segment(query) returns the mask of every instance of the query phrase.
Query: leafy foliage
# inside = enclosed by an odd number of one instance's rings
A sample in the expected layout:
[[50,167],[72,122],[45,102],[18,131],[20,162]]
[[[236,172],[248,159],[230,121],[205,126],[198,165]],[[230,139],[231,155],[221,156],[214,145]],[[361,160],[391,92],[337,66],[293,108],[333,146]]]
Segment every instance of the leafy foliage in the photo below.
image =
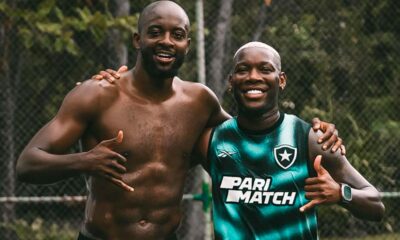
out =
[[42,218],[38,218],[33,221],[29,223],[22,219],[17,220],[12,223],[4,223],[0,224],[0,228],[1,227],[5,229],[11,230],[15,233],[19,240],[69,240],[76,239],[77,233],[75,229],[71,227],[68,223],[60,226],[55,223],[46,223]]
[[[260,12],[265,1],[233,1],[233,11],[226,34],[224,65],[220,70],[226,77],[231,66],[231,58],[236,49],[244,43],[253,40],[256,30],[261,32],[259,40],[273,45],[281,53],[283,70],[288,76],[288,85],[281,97],[282,109],[287,112],[294,113],[307,120],[316,117],[335,123],[348,151],[348,157],[354,166],[381,191],[399,191],[400,172],[398,148],[400,144],[400,51],[398,41],[400,33],[399,2],[395,0],[381,0],[357,1],[353,0],[331,1],[288,0],[284,1],[272,1],[271,5],[265,8],[265,15]],[[7,83],[8,99],[16,109],[12,121],[16,130],[14,138],[19,149],[23,146],[36,130],[53,116],[66,93],[75,86],[75,82],[84,80],[98,71],[109,67],[107,59],[110,54],[107,50],[107,41],[113,37],[111,30],[120,30],[127,46],[131,45],[131,36],[134,31],[139,13],[151,0],[131,0],[131,16],[115,17],[111,10],[113,1],[76,0],[66,1],[47,0],[31,1],[0,1],[0,71],[7,77],[0,80]],[[192,38],[191,50],[180,74],[185,80],[196,81],[196,29],[194,1],[177,1],[186,9],[191,20]],[[209,47],[214,39],[216,21],[221,0],[204,1],[206,53],[207,63],[213,58]],[[384,223],[386,231],[394,231],[400,228],[398,212],[398,200],[385,202],[388,214]],[[327,222],[333,216],[344,216],[340,209],[321,210]],[[228,94],[222,100],[225,109],[233,111],[233,100]],[[133,47],[129,47],[129,64],[133,66],[135,54]],[[14,224],[24,229],[33,227],[28,223],[19,222]],[[337,233],[352,229],[338,223]],[[322,231],[329,229],[330,225],[322,226]],[[8,117],[0,118],[1,126]],[[259,26],[264,15],[266,20]]]

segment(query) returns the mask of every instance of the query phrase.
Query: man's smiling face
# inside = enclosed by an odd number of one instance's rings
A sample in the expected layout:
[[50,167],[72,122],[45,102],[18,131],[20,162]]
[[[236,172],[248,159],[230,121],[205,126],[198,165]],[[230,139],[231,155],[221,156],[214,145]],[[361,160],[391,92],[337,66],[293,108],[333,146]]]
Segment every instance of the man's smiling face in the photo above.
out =
[[187,16],[184,12],[176,6],[165,2],[157,5],[148,12],[143,18],[142,24],[140,32],[137,36],[137,44],[140,50],[144,67],[148,74],[155,77],[163,78],[167,78],[175,76],[182,65],[189,48],[190,40],[188,37],[189,33],[189,21]]
[[280,71],[278,62],[279,60],[273,51],[266,48],[256,47],[247,47],[239,51],[235,57],[234,62],[234,70],[229,80],[234,94],[235,99],[238,105],[239,112],[247,114],[262,114],[278,106],[279,87],[286,83],[286,79]]

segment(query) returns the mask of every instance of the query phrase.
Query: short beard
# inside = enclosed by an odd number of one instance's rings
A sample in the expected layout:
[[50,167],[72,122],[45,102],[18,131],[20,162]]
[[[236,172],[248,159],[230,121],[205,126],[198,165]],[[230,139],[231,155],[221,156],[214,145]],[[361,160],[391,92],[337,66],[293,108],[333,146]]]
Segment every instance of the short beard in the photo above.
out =
[[167,78],[171,78],[177,76],[178,72],[184,61],[185,57],[185,55],[178,56],[177,54],[175,61],[172,65],[170,69],[166,70],[163,70],[159,69],[153,59],[153,55],[150,51],[146,49],[140,51],[142,52],[141,57],[142,55],[143,66],[145,70],[151,77],[164,79]]

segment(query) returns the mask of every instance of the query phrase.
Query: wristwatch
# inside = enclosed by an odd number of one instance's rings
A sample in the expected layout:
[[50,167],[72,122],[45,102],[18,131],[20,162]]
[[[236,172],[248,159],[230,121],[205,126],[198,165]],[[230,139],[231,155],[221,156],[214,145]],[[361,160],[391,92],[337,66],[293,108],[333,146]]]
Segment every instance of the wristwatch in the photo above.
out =
[[342,183],[340,184],[341,188],[341,202],[344,203],[349,203],[352,199],[352,188],[348,185],[344,183]]

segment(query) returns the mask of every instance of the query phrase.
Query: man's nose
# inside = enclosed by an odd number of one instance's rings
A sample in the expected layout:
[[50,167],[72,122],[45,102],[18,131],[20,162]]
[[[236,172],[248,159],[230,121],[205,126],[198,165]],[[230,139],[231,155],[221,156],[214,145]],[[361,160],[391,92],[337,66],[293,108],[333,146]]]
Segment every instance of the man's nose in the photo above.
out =
[[160,43],[166,46],[173,46],[174,44],[174,43],[171,38],[172,37],[170,33],[168,32],[166,32],[163,36],[163,37],[160,41]]
[[262,80],[262,78],[260,74],[257,69],[254,68],[250,70],[249,76],[249,80]]

